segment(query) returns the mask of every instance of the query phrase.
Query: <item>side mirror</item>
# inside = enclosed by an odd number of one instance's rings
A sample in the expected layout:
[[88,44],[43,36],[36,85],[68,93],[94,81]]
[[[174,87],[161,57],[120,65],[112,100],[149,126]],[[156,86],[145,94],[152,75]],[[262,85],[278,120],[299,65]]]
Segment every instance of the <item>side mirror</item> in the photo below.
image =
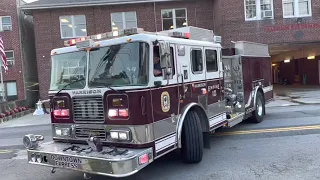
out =
[[160,63],[162,68],[171,68],[172,66],[172,64],[170,58],[170,43],[165,41],[159,41],[159,47],[160,59]]

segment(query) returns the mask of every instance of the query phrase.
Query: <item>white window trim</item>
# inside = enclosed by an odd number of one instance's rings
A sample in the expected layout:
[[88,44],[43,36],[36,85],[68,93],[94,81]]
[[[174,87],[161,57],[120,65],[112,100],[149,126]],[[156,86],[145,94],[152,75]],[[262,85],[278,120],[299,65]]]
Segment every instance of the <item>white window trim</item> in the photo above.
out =
[[[80,14],[78,15],[65,15],[59,16],[60,32],[61,39],[65,39],[76,38],[84,37],[82,36],[76,36],[76,32],[74,27],[75,25],[74,16],[79,16]],[[68,37],[64,37],[63,34],[61,21],[61,17],[64,17],[62,16],[67,16],[71,17],[72,30],[73,36]],[[81,25],[85,25],[86,29],[87,29],[86,18],[86,16],[81,14],[81,16],[84,16],[85,20],[85,22],[83,23],[81,23]],[[87,30],[86,30],[85,34],[86,32],[85,36],[87,36]]]
[[181,9],[185,10],[186,15],[185,19],[186,17],[186,22],[188,27],[188,19],[187,8],[173,8],[171,9],[162,9],[161,11],[161,15],[162,29],[163,31],[163,17],[162,15],[163,11],[172,11],[172,12],[173,28],[176,29],[176,10],[183,10]]
[[10,26],[9,24],[10,28],[10,31],[12,31],[12,17],[10,16],[0,16],[0,32],[3,32],[3,29],[2,18],[10,18]]
[[271,2],[272,17],[271,18],[267,18],[265,19],[261,18],[261,0],[256,0],[256,11],[257,15],[256,18],[247,18],[246,7],[246,0],[244,0],[244,9],[245,21],[252,21],[261,20],[274,19],[274,2],[273,2],[274,0],[269,1]]
[[[6,50],[5,53],[10,52],[12,52],[13,56],[12,59],[8,59],[7,57],[7,64],[10,65],[14,65],[15,63],[15,54],[13,50]],[[11,64],[9,64],[9,61],[13,63]]]
[[[134,13],[135,21],[136,25],[135,23],[136,28],[138,23],[137,20],[137,16],[136,11],[127,11],[125,12],[114,12],[110,13],[111,22],[111,26],[112,32],[116,31],[117,30],[113,30],[113,26],[112,24],[113,20],[112,18],[112,14],[117,13],[121,13],[122,15],[122,19],[123,29],[126,29],[126,24],[125,13]],[[119,29],[118,30],[119,32]]]
[[309,5],[308,9],[309,7],[308,11],[309,9],[309,15],[299,15],[299,5],[298,0],[293,0],[294,2],[294,14],[296,15],[290,16],[285,16],[284,5],[284,4],[283,0],[282,1],[282,6],[283,18],[290,18],[305,17],[311,17],[312,15],[312,4],[311,0],[308,0]]
[[10,96],[18,96],[18,91],[17,82],[15,81],[8,81],[4,83],[6,84],[5,89],[6,87],[5,93],[6,99],[9,95],[8,94],[9,90],[8,92],[8,83],[14,83],[16,88],[15,89],[15,94]]

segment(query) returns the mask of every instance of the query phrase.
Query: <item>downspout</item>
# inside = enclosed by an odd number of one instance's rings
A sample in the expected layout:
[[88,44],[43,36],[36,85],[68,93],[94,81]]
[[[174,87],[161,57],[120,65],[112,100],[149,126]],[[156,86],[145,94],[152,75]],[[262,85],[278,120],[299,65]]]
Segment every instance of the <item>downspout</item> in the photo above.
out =
[[22,76],[22,80],[24,92],[24,100],[28,99],[27,98],[26,87],[25,81],[26,83],[25,74],[25,67],[24,54],[25,52],[22,39],[22,31],[21,33],[22,29],[21,24],[23,24],[19,21],[21,21],[20,4],[20,0],[16,0],[17,17],[18,21],[19,36],[20,50],[21,65],[22,67],[21,66]]

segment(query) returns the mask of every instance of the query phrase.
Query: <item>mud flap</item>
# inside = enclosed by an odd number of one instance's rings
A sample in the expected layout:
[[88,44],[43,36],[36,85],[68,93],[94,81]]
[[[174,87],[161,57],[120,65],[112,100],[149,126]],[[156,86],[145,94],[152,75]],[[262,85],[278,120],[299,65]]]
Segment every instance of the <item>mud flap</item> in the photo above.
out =
[[209,149],[211,149],[210,143],[211,145],[210,140],[210,134],[212,133],[208,132],[203,132],[203,136],[204,148]]

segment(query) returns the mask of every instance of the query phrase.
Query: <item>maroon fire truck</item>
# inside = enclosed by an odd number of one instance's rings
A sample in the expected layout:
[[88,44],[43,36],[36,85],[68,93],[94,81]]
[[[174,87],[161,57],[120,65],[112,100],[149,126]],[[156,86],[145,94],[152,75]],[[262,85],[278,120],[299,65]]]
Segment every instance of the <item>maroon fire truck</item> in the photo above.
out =
[[182,160],[187,163],[199,163],[203,156],[203,148],[210,148],[209,135],[218,128],[232,127],[245,120],[250,120],[257,123],[261,122],[265,113],[265,104],[273,99],[273,88],[271,78],[271,62],[267,45],[242,41],[234,43],[234,48],[224,50],[221,45],[221,37],[217,36],[210,30],[190,26],[161,32],[147,32],[140,28],[125,29],[76,39],[67,40],[64,47],[52,50],[51,55],[51,78],[49,94],[50,99],[53,141],[43,143],[43,136],[30,134],[23,137],[23,142],[27,150],[29,164],[52,167],[52,173],[57,168],[73,170],[83,172],[86,179],[91,174],[116,177],[126,177],[134,174],[162,156],[175,150],[180,150]]

